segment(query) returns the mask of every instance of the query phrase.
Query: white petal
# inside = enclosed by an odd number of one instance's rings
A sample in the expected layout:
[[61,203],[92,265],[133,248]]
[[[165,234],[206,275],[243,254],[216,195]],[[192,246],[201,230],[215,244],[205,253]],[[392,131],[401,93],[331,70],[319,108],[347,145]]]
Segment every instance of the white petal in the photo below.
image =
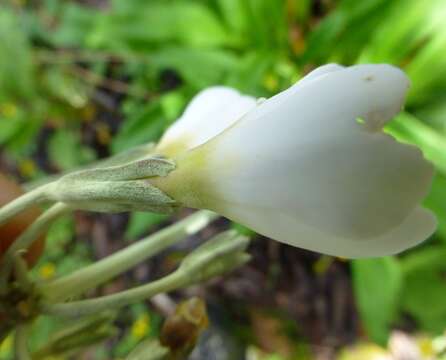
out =
[[[165,154],[168,152],[170,156],[174,155],[171,150],[174,148],[176,154],[182,151],[187,150],[202,144],[233,124],[238,120],[256,105],[256,99],[250,96],[242,95],[236,90],[228,87],[220,86],[214,86],[206,89],[197,94],[191,101],[181,117],[170,126],[164,134],[157,147],[158,151]],[[310,72],[296,84],[300,86],[314,80],[318,77],[327,73],[337,71],[345,67],[335,64],[327,64],[316,69]]]
[[337,236],[324,232],[300,222],[298,218],[283,213],[266,210],[238,207],[233,207],[227,217],[254,229],[259,233],[290,245],[330,255],[348,258],[376,257],[396,254],[417,245],[426,239],[435,231],[437,224],[435,217],[431,212],[419,207],[407,216],[402,223],[390,231],[363,241]]
[[[429,189],[433,173],[432,167],[415,147],[398,143],[392,138],[377,130],[400,110],[408,85],[407,77],[398,69],[387,65],[360,65],[329,72],[309,80],[302,86],[297,85],[266,101],[249,113],[233,126],[202,146],[177,159],[178,169],[170,174],[161,185],[167,193],[189,206],[209,208],[276,240],[320,252],[349,257],[386,255],[412,246],[428,237],[435,228],[433,217],[428,211],[417,208]],[[365,124],[357,123],[356,118],[365,119]]]
[[314,80],[319,77],[326,74],[344,69],[346,68],[337,64],[326,64],[315,69],[309,73],[297,83],[295,84],[301,86],[308,83],[313,80]]
[[238,120],[250,110],[256,106],[256,98],[249,96],[243,96],[237,91],[231,88],[220,86],[216,86],[204,90],[194,97],[181,117],[167,130],[157,146],[158,152],[171,156],[180,152],[193,148],[202,144],[211,138],[218,134]]

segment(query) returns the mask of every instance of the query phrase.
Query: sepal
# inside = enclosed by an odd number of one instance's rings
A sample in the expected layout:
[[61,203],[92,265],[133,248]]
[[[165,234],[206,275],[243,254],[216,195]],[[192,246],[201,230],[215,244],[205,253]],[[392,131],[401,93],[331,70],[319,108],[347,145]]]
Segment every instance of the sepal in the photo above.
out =
[[163,213],[171,213],[179,207],[178,203],[149,182],[148,179],[152,177],[163,177],[170,173],[175,167],[175,162],[159,157],[151,157],[134,161],[127,164],[93,169],[82,170],[64,176],[51,185],[49,196],[51,200],[65,203],[77,209],[102,212],[149,211]]

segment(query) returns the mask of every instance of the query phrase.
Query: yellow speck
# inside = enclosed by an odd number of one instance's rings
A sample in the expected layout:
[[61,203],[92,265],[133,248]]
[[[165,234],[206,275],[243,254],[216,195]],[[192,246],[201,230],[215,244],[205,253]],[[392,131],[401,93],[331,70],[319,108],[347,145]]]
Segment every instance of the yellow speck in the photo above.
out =
[[24,317],[26,317],[30,315],[31,314],[31,310],[28,302],[24,301],[20,301],[17,305],[17,308],[20,314]]
[[277,76],[274,74],[267,74],[263,80],[263,84],[266,89],[270,91],[274,91],[278,90],[279,84],[279,82]]
[[88,123],[90,122],[95,118],[96,114],[96,109],[94,106],[87,104],[82,110],[82,119],[83,121]]
[[21,161],[19,165],[19,169],[22,176],[27,177],[31,177],[36,173],[37,169],[37,167],[35,163],[32,159],[25,159]]
[[142,338],[147,335],[150,329],[150,318],[148,314],[141,315],[133,324],[131,329],[131,333],[133,337],[138,339]]
[[25,5],[26,5],[27,1],[28,0],[14,0],[13,2],[16,6],[20,6],[21,7]]
[[43,279],[50,279],[55,276],[56,269],[55,265],[52,263],[47,263],[40,267],[39,272],[39,276]]
[[432,340],[426,337],[425,337],[418,339],[417,343],[420,351],[423,356],[424,357],[429,358],[433,358],[435,355],[435,350],[433,346]]
[[317,274],[324,274],[328,269],[332,263],[334,259],[333,257],[327,256],[325,256],[325,255],[321,257],[314,263],[313,268],[314,272]]
[[16,116],[18,111],[17,106],[13,103],[5,103],[0,106],[0,114],[5,117],[7,118],[11,118]]
[[111,134],[110,129],[108,125],[104,123],[101,123],[97,125],[96,130],[96,135],[98,142],[102,145],[106,145],[110,143],[111,139]]
[[0,345],[0,355],[5,356],[11,352],[12,350],[12,336],[8,336]]

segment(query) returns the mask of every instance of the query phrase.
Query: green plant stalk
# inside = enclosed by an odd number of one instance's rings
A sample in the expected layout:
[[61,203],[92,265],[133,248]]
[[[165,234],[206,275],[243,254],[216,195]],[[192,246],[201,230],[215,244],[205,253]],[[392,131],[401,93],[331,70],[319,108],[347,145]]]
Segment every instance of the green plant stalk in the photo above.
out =
[[80,354],[85,350],[85,348],[93,347],[109,339],[117,334],[117,330],[113,329],[99,328],[92,334],[84,333],[82,337],[75,339],[73,343],[69,343],[65,346],[60,348],[45,348],[31,354],[32,360],[64,359],[72,359],[79,358]]
[[77,317],[91,314],[110,309],[122,307],[132,303],[144,300],[157,294],[188,286],[192,284],[205,281],[213,277],[232,270],[248,261],[250,256],[244,252],[249,243],[249,239],[239,235],[233,231],[227,231],[216,236],[198,248],[191,254],[185,257],[176,271],[160,279],[145,285],[138,286],[132,289],[115,294],[101,297],[94,299],[73,302],[65,304],[51,304],[42,302],[40,306],[41,312],[48,315],[71,317]]
[[32,244],[49,226],[55,219],[71,210],[71,208],[65,204],[61,203],[57,203],[37,218],[34,223],[27,228],[16,240],[10,247],[4,256],[0,272],[0,292],[5,291],[11,270],[14,263],[15,255],[19,251],[28,249]]
[[51,183],[40,187],[28,192],[12,201],[4,206],[0,208],[0,226],[4,224],[9,220],[24,210],[34,205],[48,200],[48,194]]
[[149,298],[157,294],[170,291],[182,287],[189,285],[194,280],[188,274],[178,271],[148,284],[115,294],[101,297],[89,300],[78,301],[65,304],[42,304],[42,312],[47,315],[69,317],[78,317],[93,314],[107,309],[118,308]]
[[39,287],[40,292],[48,302],[60,302],[70,298],[81,294],[87,290],[98,286],[133,267],[139,263],[181,240],[186,236],[196,233],[202,229],[219,215],[206,210],[202,210],[152,235],[147,237],[128,247],[104,259],[64,277],[41,285]]
[[28,336],[28,325],[26,324],[21,324],[17,326],[14,338],[15,358],[18,360],[31,360],[31,357],[28,350],[27,340]]
[[46,359],[50,357],[73,358],[72,356],[82,349],[94,345],[115,335],[117,329],[112,325],[115,317],[111,312],[105,312],[88,318],[76,321],[72,324],[66,324],[62,329],[51,335],[46,344],[31,354],[33,360]]
[[31,289],[33,285],[28,272],[28,267],[26,262],[22,257],[20,253],[21,252],[19,252],[15,254],[14,263],[14,270],[15,278],[20,285],[23,289],[27,290]]

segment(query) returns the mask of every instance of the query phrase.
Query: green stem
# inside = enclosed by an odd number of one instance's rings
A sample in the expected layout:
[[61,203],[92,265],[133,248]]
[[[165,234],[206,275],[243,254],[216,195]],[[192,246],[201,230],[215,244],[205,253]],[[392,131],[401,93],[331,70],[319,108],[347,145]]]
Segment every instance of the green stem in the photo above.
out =
[[25,324],[21,324],[17,326],[15,335],[14,339],[15,353],[15,358],[18,360],[31,360],[31,358],[29,352],[27,343],[28,333],[28,325]]
[[62,203],[57,203],[37,218],[34,223],[27,228],[16,240],[10,247],[3,257],[3,261],[1,265],[0,280],[0,292],[5,290],[14,261],[15,255],[19,251],[28,249],[32,244],[49,226],[54,220],[63,214],[71,210],[70,207]]
[[7,204],[0,209],[0,225],[4,224],[9,220],[27,208],[31,206],[44,201],[48,199],[47,195],[49,188],[51,184],[43,186],[26,193]]
[[40,285],[40,291],[49,302],[60,302],[72,297],[76,296],[109,280],[133,267],[148,258],[179,241],[185,237],[201,230],[213,220],[219,216],[211,211],[202,210],[197,212],[190,216],[120,251],[115,254],[62,278]]
[[43,314],[68,317],[78,317],[96,313],[113,308],[118,308],[140,301],[147,299],[157,294],[170,291],[182,287],[189,285],[191,282],[191,277],[186,273],[175,271],[175,272],[156,281],[116,294],[101,297],[94,299],[73,302],[65,304],[43,304],[42,307]]
[[14,257],[14,271],[15,277],[22,288],[29,291],[32,287],[33,286],[28,272],[28,267],[26,262],[22,257],[20,253],[16,253]]
[[182,261],[176,271],[156,281],[125,291],[115,294],[94,299],[79,301],[63,304],[59,303],[51,304],[44,302],[40,304],[41,313],[58,316],[73,317],[78,317],[95,313],[110,309],[122,307],[151,297],[157,294],[170,291],[204,281],[228,271],[230,271],[249,260],[249,256],[244,252],[249,243],[249,239],[243,236],[238,235],[235,231],[228,231],[215,236],[214,238],[202,245],[191,254],[187,255]]

